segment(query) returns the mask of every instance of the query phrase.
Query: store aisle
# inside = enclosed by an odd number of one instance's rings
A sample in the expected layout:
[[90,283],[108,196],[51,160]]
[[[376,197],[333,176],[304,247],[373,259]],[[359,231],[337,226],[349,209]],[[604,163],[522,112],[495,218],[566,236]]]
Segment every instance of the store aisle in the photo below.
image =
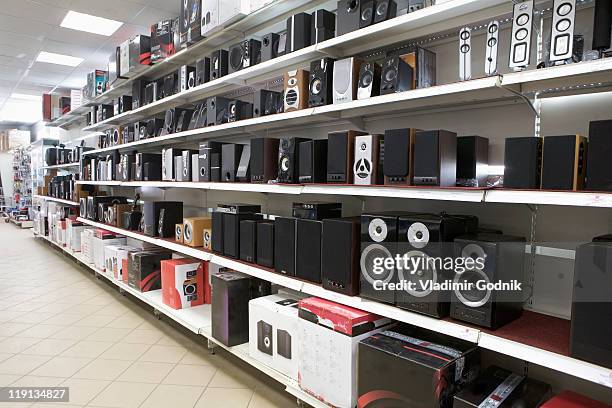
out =
[[[282,386],[219,348],[214,356],[205,348],[205,339],[188,332],[165,319],[157,322],[148,306],[122,296],[104,280],[95,279],[89,269],[82,268],[44,241],[34,238],[31,230],[19,230],[14,225],[1,222],[0,227],[0,386],[70,386],[70,406],[145,408],[153,407],[244,408],[289,407],[296,406],[295,399],[283,391]],[[58,406],[52,403],[16,404],[0,403],[0,407],[11,406]]]

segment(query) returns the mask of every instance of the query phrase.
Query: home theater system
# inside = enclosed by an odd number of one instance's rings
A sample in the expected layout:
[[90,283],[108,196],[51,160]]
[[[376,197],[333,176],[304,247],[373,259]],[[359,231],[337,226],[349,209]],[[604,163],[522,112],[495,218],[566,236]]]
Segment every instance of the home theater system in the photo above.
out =
[[[48,198],[38,210],[34,230],[121,289],[150,304],[153,293],[159,293],[159,311],[259,370],[282,383],[298,401],[322,408],[599,408],[612,407],[612,238],[606,207],[612,206],[612,111],[582,97],[605,94],[612,81],[612,70],[594,72],[612,61],[612,2],[601,0],[346,0],[295,2],[288,0],[180,0],[179,17],[151,24],[149,33],[118,43],[105,69],[91,72],[82,93],[89,100],[79,143],[47,145],[38,195]],[[194,329],[189,316],[207,317],[207,325]],[[79,163],[70,171],[55,170],[53,166]],[[493,85],[478,93],[481,82]]]

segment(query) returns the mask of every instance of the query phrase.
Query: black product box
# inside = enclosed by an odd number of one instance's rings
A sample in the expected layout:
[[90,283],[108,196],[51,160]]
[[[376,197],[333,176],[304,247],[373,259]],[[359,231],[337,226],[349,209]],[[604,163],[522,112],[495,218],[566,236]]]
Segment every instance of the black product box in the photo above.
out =
[[145,80],[136,79],[132,83],[132,109],[136,109],[144,105],[145,94],[145,90],[147,83]]
[[[394,406],[427,408],[431,407],[452,408],[454,394],[474,380],[478,374],[480,366],[480,353],[476,344],[407,325],[399,325],[391,329],[366,338],[359,343],[358,356],[358,395],[360,400],[375,395],[386,396],[393,400]],[[392,401],[380,401],[383,403]]]
[[163,252],[140,252],[130,253],[130,258],[128,266],[128,285],[133,288],[141,292],[146,292],[161,289],[161,268],[160,261],[172,258],[172,253],[168,251]]
[[551,387],[549,384],[514,374],[510,371],[496,366],[490,366],[469,386],[455,395],[454,400],[453,408],[473,408],[493,406],[500,408],[511,408],[515,407],[528,408],[535,408],[539,407],[551,397]]
[[178,26],[174,23],[178,20],[167,19],[151,25],[151,63],[154,64],[162,61],[175,54],[178,48],[179,39]]
[[272,292],[270,283],[244,274],[227,270],[221,270],[211,275],[212,293],[212,337],[229,347],[245,343],[249,341],[249,330],[248,307],[249,300],[268,295]]
[[129,70],[130,74],[141,72],[151,65],[151,40],[149,36],[142,35],[138,35],[130,40],[129,47]]

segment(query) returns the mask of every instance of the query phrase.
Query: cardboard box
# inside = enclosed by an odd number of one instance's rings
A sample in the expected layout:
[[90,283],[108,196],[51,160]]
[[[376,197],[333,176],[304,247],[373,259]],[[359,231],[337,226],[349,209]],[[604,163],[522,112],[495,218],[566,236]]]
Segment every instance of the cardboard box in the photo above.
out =
[[299,322],[297,305],[299,300],[297,296],[285,294],[277,294],[250,300],[249,305],[249,355],[256,360],[272,368],[297,381],[298,377],[299,335]]
[[390,319],[319,298],[308,298],[299,301],[299,325],[300,331],[299,340],[298,377],[300,388],[324,402],[335,407],[354,407],[357,403],[357,350],[359,341],[383,330],[391,323]]
[[163,303],[175,309],[181,309],[201,305],[206,303],[204,286],[208,280],[208,262],[186,258],[182,259],[171,259],[161,261],[161,273],[162,299]]
[[159,251],[155,252],[129,252],[128,280],[128,285],[133,288],[141,292],[144,292],[161,289],[161,261],[172,257],[172,253],[168,251],[162,252]]
[[606,404],[576,393],[569,391],[563,391],[563,392],[549,400],[540,407],[543,408],[610,408],[612,405]]
[[103,272],[105,271],[105,246],[112,245],[126,245],[126,237],[120,237],[108,231],[98,229],[94,231],[94,236],[92,240],[93,254],[93,262],[95,267]]
[[85,229],[81,234],[81,251],[83,255],[83,260],[89,264],[93,264],[93,245],[94,229]]
[[476,344],[415,327],[406,325],[397,325],[392,328],[362,340],[359,345],[358,362],[358,387],[360,403],[381,399],[388,399],[400,406],[429,407],[453,407],[453,397],[456,392],[475,379],[479,372],[480,364],[480,353]]

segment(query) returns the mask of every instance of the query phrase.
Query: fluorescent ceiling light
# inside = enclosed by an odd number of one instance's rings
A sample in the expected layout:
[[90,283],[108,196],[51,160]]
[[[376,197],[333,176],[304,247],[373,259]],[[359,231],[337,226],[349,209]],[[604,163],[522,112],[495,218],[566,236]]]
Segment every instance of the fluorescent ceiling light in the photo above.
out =
[[78,66],[85,59],[76,57],[60,54],[43,51],[41,51],[36,60],[37,62],[41,62],[62,65],[74,67]]
[[108,19],[74,11],[69,11],[60,25],[61,27],[107,36],[113,35],[117,29],[123,25],[123,23],[118,21]]
[[20,93],[15,93],[11,94],[10,99],[27,100],[36,101],[40,101],[42,97],[41,95],[24,94]]

